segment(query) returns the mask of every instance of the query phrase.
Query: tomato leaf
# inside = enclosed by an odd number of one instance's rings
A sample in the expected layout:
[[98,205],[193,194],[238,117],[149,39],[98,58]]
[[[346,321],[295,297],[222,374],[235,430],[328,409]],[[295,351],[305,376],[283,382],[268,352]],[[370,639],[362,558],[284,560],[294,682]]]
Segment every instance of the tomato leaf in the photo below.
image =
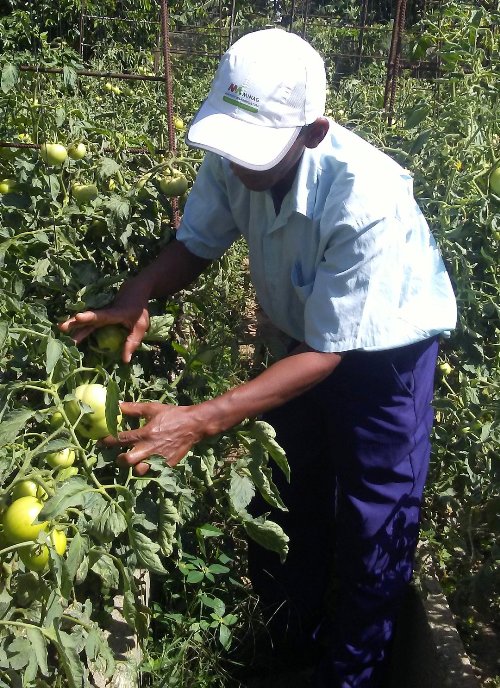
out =
[[134,550],[140,564],[149,570],[159,574],[166,574],[167,572],[163,566],[157,553],[160,549],[160,545],[154,542],[144,534],[134,529],[133,527],[129,527],[128,531],[131,545]]
[[115,565],[111,556],[100,549],[93,549],[90,553],[90,557],[91,561],[90,565],[90,569],[99,576],[107,587],[117,589],[119,586],[119,581],[120,579],[119,572]]
[[232,467],[229,490],[229,497],[233,508],[238,514],[247,507],[254,496],[255,492],[255,487],[248,475],[241,474],[236,467]]
[[50,375],[53,371],[58,362],[62,355],[63,351],[63,346],[61,341],[51,336],[50,335],[47,342],[46,357],[46,365],[45,365],[47,374]]
[[22,407],[11,412],[0,423],[0,448],[5,446],[13,442],[29,420],[34,416],[35,412],[36,411]]
[[62,591],[65,598],[68,599],[71,588],[76,576],[78,569],[82,563],[85,552],[84,545],[84,541],[79,532],[77,530],[72,539],[69,547],[67,556],[64,562],[63,573],[63,580]]
[[85,496],[91,489],[89,485],[85,479],[80,477],[74,476],[67,482],[57,489],[56,493],[45,504],[39,515],[39,520],[51,520],[62,514],[70,507],[79,506],[83,503]]
[[107,384],[106,404],[105,413],[107,426],[111,434],[116,437],[118,431],[117,420],[120,412],[119,407],[120,390],[116,382],[112,379],[110,379]]
[[74,642],[70,635],[61,631],[56,629],[58,655],[60,660],[70,688],[81,688],[83,685],[83,666],[78,653],[74,645]]
[[252,539],[265,548],[278,553],[282,562],[285,561],[288,550],[288,546],[289,538],[280,526],[274,521],[266,520],[263,516],[257,518],[245,520],[243,524],[247,533]]
[[3,66],[1,77],[1,89],[4,93],[8,93],[17,83],[19,76],[19,71],[18,66],[12,63],[8,63]]
[[35,627],[31,627],[26,630],[27,637],[36,656],[36,660],[42,674],[46,676],[48,675],[47,650],[47,643],[45,638],[41,631]]

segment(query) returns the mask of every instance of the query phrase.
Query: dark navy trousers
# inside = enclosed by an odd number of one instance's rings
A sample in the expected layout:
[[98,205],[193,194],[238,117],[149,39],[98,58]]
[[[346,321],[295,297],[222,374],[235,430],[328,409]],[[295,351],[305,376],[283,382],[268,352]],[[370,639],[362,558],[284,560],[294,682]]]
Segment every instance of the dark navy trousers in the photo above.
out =
[[280,523],[290,537],[289,554],[283,565],[275,554],[249,542],[249,570],[253,584],[269,617],[270,628],[276,643],[304,650],[312,637],[321,651],[314,683],[316,688],[378,688],[383,685],[383,675],[398,609],[412,575],[414,554],[418,536],[421,498],[428,469],[433,412],[431,406],[438,344],[437,337],[404,347],[378,352],[349,352],[331,375],[313,389],[268,414],[265,419],[277,430],[277,439],[286,451],[291,468],[291,480],[288,484],[277,469],[272,472],[289,512],[282,513],[262,501],[255,504],[254,513],[271,512],[270,518]]

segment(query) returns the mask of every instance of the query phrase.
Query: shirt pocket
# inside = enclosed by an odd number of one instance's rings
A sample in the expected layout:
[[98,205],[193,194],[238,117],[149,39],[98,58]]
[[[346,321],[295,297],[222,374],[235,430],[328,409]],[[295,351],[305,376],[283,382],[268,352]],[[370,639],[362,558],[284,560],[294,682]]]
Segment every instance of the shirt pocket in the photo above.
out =
[[298,299],[303,303],[305,303],[313,291],[314,284],[314,280],[310,281],[305,281],[300,261],[296,261],[292,269],[291,276],[291,282]]

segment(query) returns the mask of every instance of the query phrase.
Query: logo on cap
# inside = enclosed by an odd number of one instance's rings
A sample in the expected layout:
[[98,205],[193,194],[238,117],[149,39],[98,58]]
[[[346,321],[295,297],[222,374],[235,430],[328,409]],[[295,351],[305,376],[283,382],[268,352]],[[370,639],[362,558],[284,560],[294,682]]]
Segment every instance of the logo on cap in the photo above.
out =
[[242,86],[239,86],[233,83],[230,83],[223,98],[223,101],[230,104],[250,112],[258,113],[258,109],[259,98],[245,91]]

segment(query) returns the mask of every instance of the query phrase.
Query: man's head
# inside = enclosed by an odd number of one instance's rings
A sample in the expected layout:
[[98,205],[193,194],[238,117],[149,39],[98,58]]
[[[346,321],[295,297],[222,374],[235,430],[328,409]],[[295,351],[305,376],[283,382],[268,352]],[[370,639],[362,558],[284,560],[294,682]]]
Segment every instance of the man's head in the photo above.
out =
[[228,159],[237,167],[257,171],[265,171],[278,166],[304,132],[304,128],[323,116],[326,96],[326,79],[323,59],[308,43],[298,36],[280,29],[266,29],[248,34],[234,43],[222,58],[209,94],[191,124],[186,139],[189,145],[213,151]]

